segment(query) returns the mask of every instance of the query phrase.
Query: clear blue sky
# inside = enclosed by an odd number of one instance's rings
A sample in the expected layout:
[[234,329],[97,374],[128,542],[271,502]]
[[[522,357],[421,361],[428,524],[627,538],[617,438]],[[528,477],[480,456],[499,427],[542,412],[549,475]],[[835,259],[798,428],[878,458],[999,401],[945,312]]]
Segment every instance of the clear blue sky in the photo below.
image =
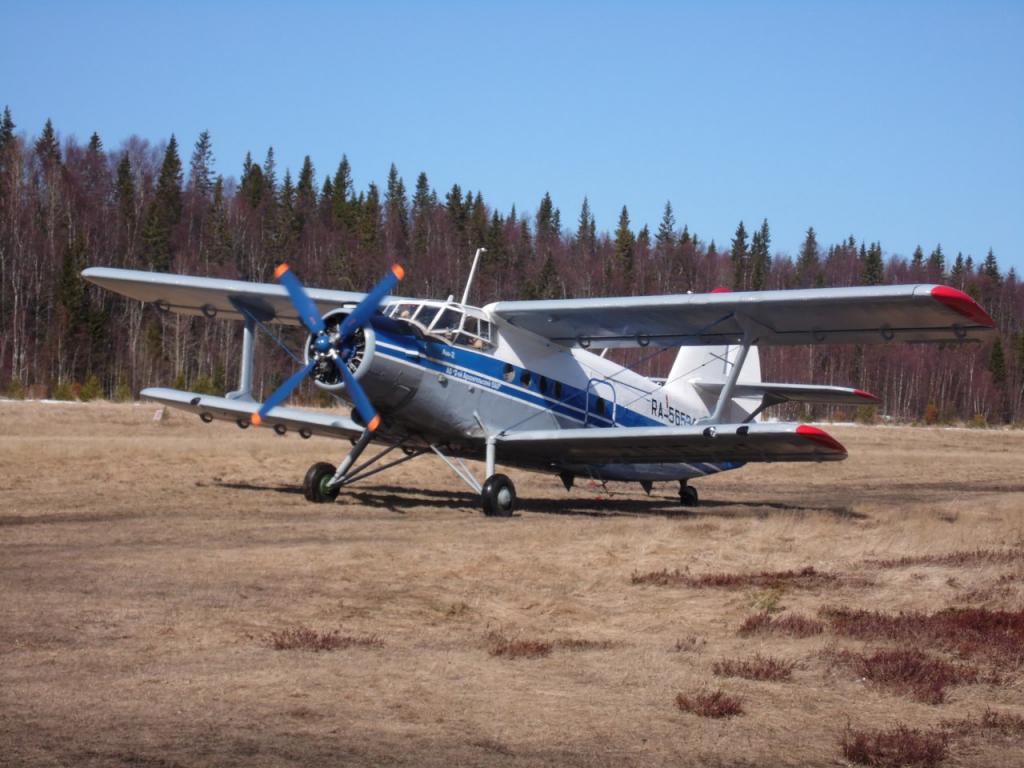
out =
[[359,187],[383,180],[394,161],[410,189],[422,169],[441,195],[456,181],[500,209],[532,210],[549,190],[568,227],[574,227],[583,196],[588,195],[600,230],[613,230],[622,204],[628,205],[634,225],[656,227],[666,199],[701,238],[726,243],[741,218],[750,226],[769,219],[774,250],[794,253],[808,224],[828,243],[850,235],[881,242],[886,251],[909,255],[916,244],[982,257],[991,245],[1003,267],[1024,268],[1024,2],[650,2],[383,3],[1,2],[0,104],[9,104],[19,129],[35,135],[49,116],[61,134],[86,139],[95,129],[111,149],[133,133],[158,142],[175,132],[186,154],[203,128],[211,131],[219,173],[238,176],[246,149],[261,160],[269,144],[293,174],[309,153],[321,180],[347,152]]

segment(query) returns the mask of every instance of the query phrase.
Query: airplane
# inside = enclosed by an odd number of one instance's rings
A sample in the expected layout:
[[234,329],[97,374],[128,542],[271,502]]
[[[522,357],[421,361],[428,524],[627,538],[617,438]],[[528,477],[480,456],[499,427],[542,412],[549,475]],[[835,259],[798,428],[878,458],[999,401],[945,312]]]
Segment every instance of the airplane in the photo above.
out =
[[[764,409],[785,402],[875,404],[879,398],[853,387],[763,382],[758,355],[759,347],[830,343],[959,342],[978,339],[995,328],[992,318],[968,294],[943,285],[899,285],[644,296],[495,302],[479,308],[467,302],[483,249],[477,249],[461,301],[412,298],[389,295],[405,274],[397,264],[367,293],[305,288],[286,263],[277,267],[274,284],[98,267],[83,270],[83,277],[98,286],[153,305],[160,311],[243,321],[239,388],[223,397],[165,388],[144,388],[142,397],[198,414],[203,421],[230,420],[240,427],[267,426],[280,436],[294,430],[303,438],[319,435],[350,440],[352,446],[338,466],[319,461],[306,472],[302,489],[309,502],[332,503],[343,488],[419,456],[434,453],[477,495],[485,516],[511,516],[517,505],[516,488],[498,464],[557,474],[569,491],[577,478],[637,482],[650,494],[653,482],[678,481],[681,504],[696,507],[700,498],[690,480],[742,467],[749,462],[820,462],[846,459],[846,449],[824,430],[811,424],[764,421]],[[253,364],[258,328],[274,338],[269,324],[303,325],[308,333],[296,371],[261,404],[253,398]],[[666,379],[648,378],[604,356],[614,348],[679,349]],[[305,410],[282,405],[305,378],[352,408],[351,415]],[[485,462],[482,481],[465,464],[467,459]],[[370,459],[359,461],[371,443],[378,450]]]

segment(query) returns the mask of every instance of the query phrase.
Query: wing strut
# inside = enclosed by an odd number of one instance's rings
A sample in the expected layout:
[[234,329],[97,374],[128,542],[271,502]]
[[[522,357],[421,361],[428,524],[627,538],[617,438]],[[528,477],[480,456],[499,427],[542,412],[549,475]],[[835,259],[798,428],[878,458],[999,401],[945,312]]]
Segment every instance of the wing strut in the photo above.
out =
[[745,329],[738,354],[728,378],[721,390],[713,412],[707,417],[696,422],[714,425],[721,424],[725,407],[730,400],[739,376],[745,363],[746,358],[753,341],[752,336],[749,329]]

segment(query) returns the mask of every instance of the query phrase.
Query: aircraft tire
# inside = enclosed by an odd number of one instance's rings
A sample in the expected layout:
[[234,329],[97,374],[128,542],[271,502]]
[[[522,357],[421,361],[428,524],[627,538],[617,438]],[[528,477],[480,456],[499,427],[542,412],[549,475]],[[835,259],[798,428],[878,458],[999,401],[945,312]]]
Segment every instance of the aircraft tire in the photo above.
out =
[[683,485],[680,490],[680,498],[682,506],[689,507],[697,507],[699,504],[699,495],[696,488],[688,485]]
[[481,495],[483,512],[485,516],[496,517],[508,517],[512,515],[515,507],[516,497],[514,485],[506,475],[498,473],[488,478],[483,485]]
[[303,485],[304,496],[309,501],[315,503],[330,503],[336,499],[341,487],[328,488],[327,484],[337,469],[332,465],[322,461],[311,466],[306,474]]

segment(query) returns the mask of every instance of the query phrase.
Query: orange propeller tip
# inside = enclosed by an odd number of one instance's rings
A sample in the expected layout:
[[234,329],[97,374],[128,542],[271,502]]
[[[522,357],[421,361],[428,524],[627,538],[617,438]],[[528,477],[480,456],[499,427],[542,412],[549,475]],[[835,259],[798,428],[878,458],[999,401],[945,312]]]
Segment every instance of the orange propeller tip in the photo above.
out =
[[402,280],[405,275],[405,270],[401,265],[397,263],[393,265],[391,270],[398,280]]
[[282,263],[274,270],[274,277],[279,278],[290,269],[287,263]]
[[381,421],[381,417],[377,413],[367,426],[367,429],[372,432],[376,430],[379,426]]
[[262,419],[259,413],[254,413],[251,418],[251,422],[254,426],[258,426],[262,423]]

